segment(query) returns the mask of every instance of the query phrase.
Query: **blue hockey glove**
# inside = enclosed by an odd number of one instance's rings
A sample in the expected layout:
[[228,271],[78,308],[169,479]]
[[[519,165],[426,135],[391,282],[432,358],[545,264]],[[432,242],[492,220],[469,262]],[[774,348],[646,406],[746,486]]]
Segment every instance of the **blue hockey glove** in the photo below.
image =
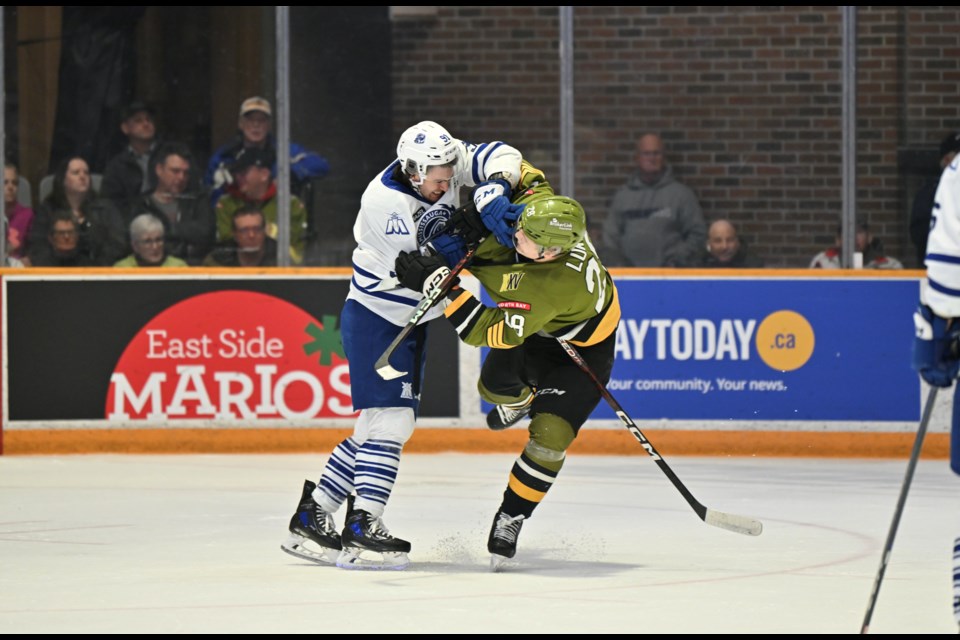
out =
[[509,198],[511,191],[511,186],[505,179],[496,179],[484,182],[476,186],[472,194],[472,199],[478,211],[482,212],[487,205],[494,200],[501,197],[505,197]]
[[467,249],[464,240],[457,235],[442,235],[430,242],[431,247],[441,256],[448,266],[452,267],[458,263],[466,253]]
[[473,200],[485,227],[494,234],[500,244],[509,247],[514,247],[513,238],[515,224],[523,210],[525,205],[515,205],[511,203],[508,197],[511,191],[510,185],[506,180],[498,179],[482,183],[476,187],[473,193]]
[[914,315],[915,331],[912,359],[912,366],[928,384],[942,388],[950,387],[960,371],[960,356],[957,349],[957,342],[960,337],[960,322],[955,322],[948,328],[949,320],[936,315],[929,306],[920,304]]
[[[443,258],[438,255],[423,255],[416,251],[400,253],[395,261],[395,270],[397,278],[401,285],[416,292],[421,293],[428,298],[433,291],[450,272],[450,268],[445,264]],[[456,277],[453,284],[460,280]]]

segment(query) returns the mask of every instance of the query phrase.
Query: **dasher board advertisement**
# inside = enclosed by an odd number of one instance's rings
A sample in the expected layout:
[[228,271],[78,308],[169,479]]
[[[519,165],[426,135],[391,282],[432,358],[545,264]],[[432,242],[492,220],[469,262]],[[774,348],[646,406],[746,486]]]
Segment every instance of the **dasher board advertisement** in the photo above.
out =
[[[619,278],[617,282],[622,308],[615,364],[608,387],[633,419],[769,421],[918,421],[921,389],[917,374],[911,367],[914,310],[919,297],[919,281],[915,278],[842,278],[778,279],[708,278],[673,279]],[[596,417],[617,419],[608,406],[600,405]]]
[[[349,426],[356,414],[351,406],[349,366],[340,340],[339,316],[348,288],[347,277],[315,276],[216,277],[191,275],[178,277],[12,276],[4,278],[4,422],[7,429],[18,425],[155,426],[309,426],[332,422]],[[427,393],[423,394],[422,415],[436,417],[459,416],[456,334],[437,322],[428,339]]]
[[[920,418],[921,384],[910,363],[914,329],[912,317],[919,298],[919,278],[845,277],[675,277],[617,276],[616,280],[622,312],[617,334],[615,364],[607,387],[632,420],[682,421],[688,424],[736,425],[774,423],[841,424],[914,423]],[[590,417],[595,420],[618,421],[617,415],[603,400]],[[492,407],[481,401],[481,412]],[[493,304],[485,293],[485,304]]]

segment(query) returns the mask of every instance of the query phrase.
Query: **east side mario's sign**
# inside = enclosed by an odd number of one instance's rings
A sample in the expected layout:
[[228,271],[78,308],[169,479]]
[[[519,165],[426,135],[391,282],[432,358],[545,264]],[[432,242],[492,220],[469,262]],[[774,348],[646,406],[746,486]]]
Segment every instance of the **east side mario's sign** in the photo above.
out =
[[[351,403],[350,368],[340,341],[339,314],[349,286],[346,276],[232,277],[198,276],[192,271],[190,276],[123,278],[104,276],[9,276],[2,279],[6,328],[3,338],[4,375],[4,428],[74,427],[226,425],[349,426],[356,414]],[[421,415],[425,417],[457,417],[459,409],[456,337],[444,322],[431,324]]]
[[219,291],[191,297],[164,310],[144,326],[129,343],[111,376],[106,405],[106,420],[195,418],[229,420],[285,419],[294,420],[352,416],[349,370],[335,325],[336,316],[327,316],[321,322],[294,305],[268,294],[245,291]]

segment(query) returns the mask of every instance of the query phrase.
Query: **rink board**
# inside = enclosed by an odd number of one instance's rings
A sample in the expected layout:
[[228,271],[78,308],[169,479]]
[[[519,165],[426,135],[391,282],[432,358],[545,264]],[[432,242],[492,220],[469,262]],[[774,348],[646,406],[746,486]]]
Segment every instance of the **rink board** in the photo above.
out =
[[[286,433],[301,433],[282,447],[311,446],[303,431],[335,434],[352,426],[347,362],[338,348],[338,318],[350,277],[345,269],[215,270],[90,270],[3,270],[3,427],[5,452],[42,450],[44,441],[54,448],[134,446],[156,432],[200,449],[256,449],[257,434],[282,444]],[[901,436],[915,431],[924,389],[909,366],[910,320],[922,272],[906,272],[880,277],[861,271],[811,275],[802,271],[723,272],[615,270],[623,314],[618,334],[617,360],[609,388],[628,414],[646,431],[695,435],[676,439],[677,448],[742,451],[738,437],[758,447],[763,433],[887,434],[896,450]],[[422,446],[458,449],[499,447],[483,443],[483,407],[474,387],[483,351],[460,344],[447,322],[432,323],[420,431]],[[595,449],[623,450],[622,426],[606,402],[600,404],[589,424]],[[942,397],[930,429],[932,438],[949,431]],[[858,446],[833,443],[827,449],[842,450]]]
[[[903,279],[800,279],[678,278],[632,278],[618,280],[622,312],[615,366],[608,386],[631,417],[643,419],[765,421],[916,422],[920,416],[920,384],[910,364],[914,328],[912,318],[919,294],[918,281]],[[594,417],[615,419],[612,409],[602,404]]]

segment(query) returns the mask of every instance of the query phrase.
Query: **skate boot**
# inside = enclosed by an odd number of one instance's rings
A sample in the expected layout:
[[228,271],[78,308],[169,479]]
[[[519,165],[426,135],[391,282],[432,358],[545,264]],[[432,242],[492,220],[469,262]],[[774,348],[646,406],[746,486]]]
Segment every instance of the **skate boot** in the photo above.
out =
[[525,516],[511,516],[499,510],[495,516],[488,540],[488,550],[491,554],[491,569],[497,572],[505,560],[515,557],[517,541]]
[[321,564],[335,564],[342,547],[341,541],[332,516],[315,502],[311,495],[316,486],[313,482],[305,479],[302,495],[296,512],[291,519],[289,526],[290,535],[281,545],[281,549],[287,553],[296,557]]
[[953,607],[955,620],[960,626],[960,537],[955,539],[953,551]]
[[346,569],[389,569],[402,570],[410,564],[407,554],[411,548],[410,542],[391,536],[381,519],[361,509],[353,509],[345,524],[341,537],[342,549],[336,562],[337,566]]
[[528,397],[518,402],[509,404],[499,404],[489,411],[486,418],[489,429],[497,431],[506,429],[514,425],[528,415],[531,409],[535,394],[531,393]]

